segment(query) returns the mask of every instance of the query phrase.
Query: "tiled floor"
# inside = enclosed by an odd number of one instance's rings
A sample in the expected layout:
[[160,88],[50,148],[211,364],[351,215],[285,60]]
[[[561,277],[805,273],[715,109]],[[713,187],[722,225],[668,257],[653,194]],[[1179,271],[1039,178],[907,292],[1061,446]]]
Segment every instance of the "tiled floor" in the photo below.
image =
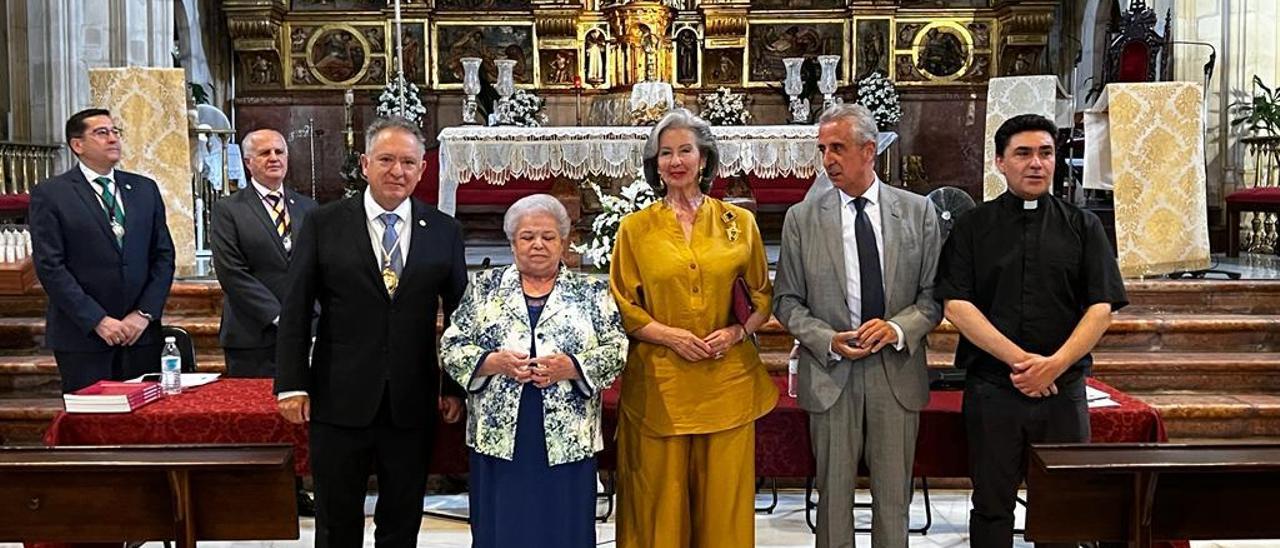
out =
[[[757,546],[773,548],[813,546],[813,538],[805,522],[803,492],[791,491],[782,493],[778,508],[771,514],[757,514]],[[962,547],[968,545],[967,529],[968,491],[951,490],[932,492],[933,523],[928,535],[911,535],[910,545],[914,547]],[[470,546],[470,536],[465,523],[428,518],[424,522],[418,541],[418,547],[465,548]],[[208,548],[248,548],[301,547],[313,545],[314,519],[304,518],[301,522],[301,539],[294,541],[262,542],[202,542],[201,546]],[[466,511],[466,495],[428,497],[424,505],[426,509],[441,511]],[[1192,548],[1257,548],[1280,546],[1280,541],[1193,542]],[[597,526],[598,546],[614,546],[614,525],[612,521]],[[924,505],[918,496],[912,508],[912,526],[924,523]],[[371,518],[366,521],[365,547],[373,547],[373,525]],[[870,513],[866,510],[858,512],[858,526],[869,526]],[[861,546],[870,546],[870,534],[858,534],[855,542]],[[1015,547],[1031,547],[1019,537],[1015,539]],[[371,515],[374,501],[371,497],[365,511]],[[0,548],[18,548],[19,544],[0,544]],[[148,543],[145,548],[161,548],[161,543]],[[758,504],[767,504],[767,497],[762,495],[757,500]],[[1022,514],[1019,510],[1018,524],[1022,524]]]

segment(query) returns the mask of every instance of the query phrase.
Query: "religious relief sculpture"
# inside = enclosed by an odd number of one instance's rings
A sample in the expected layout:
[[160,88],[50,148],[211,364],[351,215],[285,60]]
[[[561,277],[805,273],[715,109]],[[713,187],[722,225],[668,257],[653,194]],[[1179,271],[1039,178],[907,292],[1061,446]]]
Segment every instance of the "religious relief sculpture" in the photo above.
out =
[[250,81],[254,84],[260,86],[265,86],[277,82],[275,67],[264,55],[256,55],[250,62]]
[[584,71],[587,83],[594,85],[599,85],[605,83],[606,43],[604,33],[599,30],[591,30],[585,38]]
[[697,83],[698,77],[698,39],[696,33],[689,28],[679,33],[677,40],[677,63],[676,82],[683,85],[692,85]]
[[920,69],[936,77],[946,77],[955,75],[963,69],[966,62],[967,54],[960,38],[951,29],[944,27],[936,27],[927,31],[924,39],[920,46],[919,59],[918,64]]
[[643,36],[641,42],[643,53],[643,81],[648,82],[656,81],[657,69],[657,58],[659,41],[652,31],[646,28],[643,32]]
[[306,27],[296,27],[292,30],[290,39],[291,47],[291,52],[296,53],[303,53],[305,50],[305,46],[308,38],[309,38],[311,29]]

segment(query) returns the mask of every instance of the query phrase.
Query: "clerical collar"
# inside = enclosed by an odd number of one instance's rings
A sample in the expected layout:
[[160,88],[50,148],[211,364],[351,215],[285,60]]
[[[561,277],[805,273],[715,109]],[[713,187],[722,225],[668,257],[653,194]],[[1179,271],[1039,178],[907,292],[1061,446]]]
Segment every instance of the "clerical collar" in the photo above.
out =
[[1025,200],[1009,191],[1005,191],[998,199],[1004,207],[1012,211],[1034,211],[1044,206],[1048,203],[1049,195],[1047,192],[1034,200]]

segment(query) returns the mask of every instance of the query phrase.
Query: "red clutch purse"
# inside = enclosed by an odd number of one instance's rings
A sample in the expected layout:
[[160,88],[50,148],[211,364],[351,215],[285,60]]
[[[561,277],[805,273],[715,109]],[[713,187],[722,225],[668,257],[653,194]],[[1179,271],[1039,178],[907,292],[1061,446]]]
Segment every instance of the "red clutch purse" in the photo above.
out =
[[740,324],[744,326],[756,309],[750,297],[750,291],[743,277],[739,276],[733,281],[732,296],[732,313],[735,320]]

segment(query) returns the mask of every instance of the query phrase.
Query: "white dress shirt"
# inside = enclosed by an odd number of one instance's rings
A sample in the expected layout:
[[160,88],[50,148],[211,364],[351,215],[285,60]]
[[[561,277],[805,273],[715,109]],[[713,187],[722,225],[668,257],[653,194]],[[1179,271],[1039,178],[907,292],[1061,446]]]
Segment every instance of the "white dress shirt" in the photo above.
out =
[[110,180],[107,186],[118,204],[123,213],[125,206],[114,180],[114,168],[105,174],[99,174],[81,162],[77,163],[83,175],[90,184],[95,196],[105,212],[106,206],[103,200],[101,188],[94,180],[103,177]]
[[380,216],[386,213],[393,213],[397,215],[398,219],[395,224],[395,229],[401,254],[402,265],[407,265],[411,235],[412,211],[411,200],[407,198],[400,203],[394,210],[384,210],[373,198],[368,188],[364,192],[363,202],[367,220],[367,226],[374,252],[373,259],[379,272],[383,269],[385,259],[382,244],[382,238],[386,230]]
[[[841,224],[844,260],[846,275],[846,300],[850,315],[850,324],[855,331],[862,323],[861,312],[861,288],[860,267],[855,228],[857,212],[853,203],[857,197],[846,194],[843,190],[839,190],[841,205]],[[883,278],[884,258],[884,242],[879,195],[881,183],[878,178],[861,196],[867,200],[864,210],[873,229]],[[902,330],[896,323],[889,321],[897,336],[897,342],[893,345],[896,350],[902,350],[904,343]],[[832,352],[833,359],[839,359],[838,355]],[[885,310],[886,319],[891,311]],[[885,291],[886,302],[887,306],[887,291]]]
[[[372,258],[375,262],[377,270],[381,272],[384,258],[382,249],[382,239],[385,229],[380,216],[385,213],[394,213],[399,217],[395,225],[396,232],[399,239],[398,245],[401,251],[402,265],[407,266],[410,238],[411,240],[412,207],[411,200],[406,198],[392,211],[384,210],[372,197],[367,187],[363,194],[363,203],[366,215],[366,223],[374,254]],[[309,395],[304,391],[290,391],[279,393],[278,399],[283,400],[291,397]]]
[[268,214],[268,218],[274,222],[275,211],[265,197],[273,193],[278,194],[281,198],[281,204],[287,220],[288,218],[288,202],[285,201],[286,198],[283,189],[283,183],[274,191],[263,185],[251,178],[251,184],[256,191],[260,202]]

